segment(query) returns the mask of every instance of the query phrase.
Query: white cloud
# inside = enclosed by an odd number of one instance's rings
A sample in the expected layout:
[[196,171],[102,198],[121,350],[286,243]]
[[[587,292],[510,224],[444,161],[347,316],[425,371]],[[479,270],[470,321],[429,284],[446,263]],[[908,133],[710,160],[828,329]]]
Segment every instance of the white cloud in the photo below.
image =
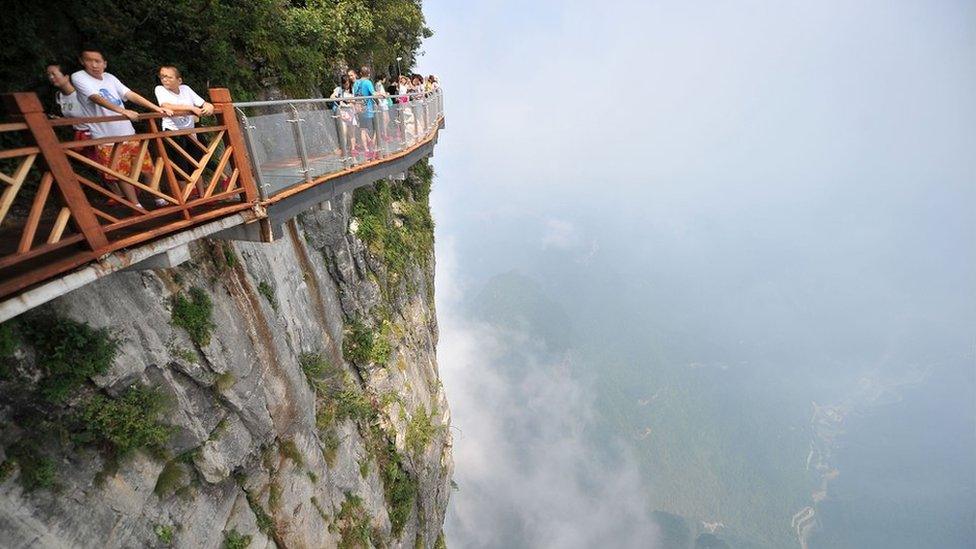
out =
[[569,250],[578,247],[582,241],[581,236],[577,228],[573,223],[560,219],[550,218],[544,221],[544,232],[541,240],[543,248],[554,248],[562,250]]
[[593,417],[592,392],[569,372],[573,356],[547,354],[541,344],[520,333],[475,323],[458,314],[458,300],[466,290],[457,282],[450,240],[438,243],[437,293],[440,330],[438,357],[442,378],[450,398],[455,436],[455,477],[461,489],[452,496],[446,528],[450,544],[465,547],[539,547],[566,548],[599,546],[630,547],[653,547],[656,531],[647,511],[647,498],[634,460],[621,448],[609,459],[586,437],[585,429]]

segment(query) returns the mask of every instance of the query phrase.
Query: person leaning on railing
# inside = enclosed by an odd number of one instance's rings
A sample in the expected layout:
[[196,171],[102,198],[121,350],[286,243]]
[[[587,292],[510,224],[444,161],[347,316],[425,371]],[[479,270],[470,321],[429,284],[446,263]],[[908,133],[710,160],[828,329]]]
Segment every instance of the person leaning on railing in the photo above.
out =
[[376,137],[377,150],[382,150],[384,144],[389,143],[389,112],[392,102],[387,91],[387,77],[384,75],[379,75],[374,78],[374,84],[375,94],[382,99],[377,100],[378,106],[377,116],[380,118],[378,126],[380,133]]
[[375,145],[374,118],[375,114],[374,107],[375,102],[371,97],[375,96],[375,90],[370,77],[371,72],[368,66],[363,66],[358,73],[359,78],[353,83],[353,94],[358,97],[370,97],[357,103],[358,118],[360,129],[360,135],[363,141],[364,155],[367,160],[378,158]]
[[423,108],[424,79],[422,75],[418,74],[413,74],[410,80],[411,84],[408,89],[413,117],[415,121],[415,136],[423,135],[427,130],[424,124],[422,112]]
[[[199,117],[212,115],[215,106],[201,98],[189,85],[184,84],[179,70],[173,66],[161,66],[158,75],[161,85],[156,86],[154,93],[160,107],[173,111],[177,116],[162,118],[162,131],[176,131],[194,128]],[[193,142],[197,139],[195,135],[179,135],[172,138],[180,148],[196,160],[201,158],[200,148]],[[184,155],[175,150],[170,158],[187,176],[191,176],[195,169]],[[203,177],[197,177],[196,186],[199,196],[203,196],[205,189]]]
[[398,118],[401,123],[400,134],[400,138],[407,142],[411,142],[416,138],[415,121],[413,114],[413,110],[409,105],[410,81],[407,76],[401,74],[398,78],[396,107],[398,112]]
[[[81,106],[77,91],[68,76],[64,74],[64,65],[58,62],[48,63],[45,71],[48,81],[58,90],[55,94],[55,100],[62,116],[66,118],[83,118],[87,115]],[[91,133],[87,123],[73,124],[74,141],[91,140]],[[97,156],[93,147],[84,147],[80,152],[86,157],[97,161]]]
[[[346,140],[343,144],[347,151],[352,151],[356,148],[357,131],[358,127],[354,108],[350,101],[339,101],[333,103],[333,109],[339,117],[344,131],[340,138]],[[341,99],[354,97],[352,90],[352,80],[348,74],[341,76],[340,85],[335,88],[330,98],[335,99]]]
[[[157,106],[129,88],[113,75],[105,71],[107,63],[102,53],[96,49],[86,49],[81,52],[80,61],[84,68],[72,74],[71,79],[73,86],[77,88],[81,106],[87,117],[125,116],[127,120],[88,123],[92,139],[130,136],[136,133],[131,122],[138,119],[139,113],[125,108],[125,101],[133,102],[149,110],[168,116],[174,115],[171,110]],[[119,143],[100,144],[96,146],[99,163],[118,172],[128,175],[132,173],[132,164],[139,154],[140,146],[137,141],[124,141]],[[140,209],[145,210],[137,196],[136,188],[112,175],[107,173],[102,176],[110,186],[117,186],[129,201]],[[143,157],[141,172],[151,177],[153,172],[152,162],[148,154]]]

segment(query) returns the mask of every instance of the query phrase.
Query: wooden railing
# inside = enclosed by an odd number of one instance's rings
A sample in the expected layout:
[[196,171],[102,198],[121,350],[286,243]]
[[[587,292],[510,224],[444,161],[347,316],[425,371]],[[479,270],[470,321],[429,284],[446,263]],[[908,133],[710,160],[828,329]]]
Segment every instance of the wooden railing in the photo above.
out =
[[[14,293],[35,282],[107,254],[210,219],[251,208],[258,197],[229,91],[213,88],[210,92],[217,124],[178,131],[159,131],[160,114],[141,114],[137,123],[143,131],[130,136],[77,140],[69,132],[73,124],[125,120],[123,116],[80,119],[49,119],[35,93],[16,93],[3,96],[10,121],[0,125],[0,139],[21,145],[0,152],[0,297]],[[104,165],[93,155],[94,147],[111,145],[110,163]],[[127,169],[119,163],[123,146],[139,151]],[[141,205],[122,192],[130,185]],[[175,138],[187,136],[182,147]]]
[[[18,93],[3,95],[8,119],[0,124],[0,299],[5,299],[34,285],[105,256],[219,218],[241,213],[241,223],[266,218],[268,206],[322,184],[405,156],[434,139],[444,116],[440,91],[411,97],[409,106],[398,107],[399,116],[376,115],[389,124],[389,133],[377,126],[381,147],[372,158],[355,157],[346,147],[347,130],[328,99],[233,104],[229,91],[220,87],[208,90],[215,108],[214,123],[186,130],[160,132],[160,114],[140,114],[134,136],[76,140],[72,125],[128,119],[121,116],[81,119],[49,118],[35,93]],[[248,107],[258,106],[272,113],[286,106],[297,114],[286,121],[295,125],[296,158],[254,160],[248,152],[260,143],[273,147],[280,136],[261,133],[261,128],[240,126]],[[329,115],[320,118],[317,136],[324,143],[306,142],[301,125],[314,123],[300,117],[294,103],[301,103],[305,112],[324,111]],[[257,180],[272,173],[286,174],[271,196],[258,190]],[[135,160],[125,165],[123,147],[132,151]],[[102,160],[93,153],[99,145],[107,152]],[[336,155],[333,163],[320,163]],[[298,167],[281,170],[281,165]]]

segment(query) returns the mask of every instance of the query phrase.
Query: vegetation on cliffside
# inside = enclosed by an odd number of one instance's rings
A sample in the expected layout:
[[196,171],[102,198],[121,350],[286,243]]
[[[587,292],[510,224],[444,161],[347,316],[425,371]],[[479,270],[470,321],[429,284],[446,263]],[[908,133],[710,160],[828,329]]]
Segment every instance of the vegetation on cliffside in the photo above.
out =
[[157,67],[168,63],[180,67],[185,81],[202,93],[210,85],[230,88],[237,99],[251,99],[271,88],[296,98],[333,87],[334,73],[344,66],[371,63],[377,72],[389,72],[400,55],[402,68],[410,67],[422,39],[432,34],[425,24],[419,0],[343,0],[339,1],[237,0],[178,0],[160,3],[151,0],[62,2],[55,9],[49,4],[20,0],[7,10],[17,15],[5,18],[0,28],[4,43],[0,51],[0,91],[49,90],[42,77],[46,62],[76,60],[79,49],[86,44],[103,49],[109,64],[107,69],[144,96],[151,97]]

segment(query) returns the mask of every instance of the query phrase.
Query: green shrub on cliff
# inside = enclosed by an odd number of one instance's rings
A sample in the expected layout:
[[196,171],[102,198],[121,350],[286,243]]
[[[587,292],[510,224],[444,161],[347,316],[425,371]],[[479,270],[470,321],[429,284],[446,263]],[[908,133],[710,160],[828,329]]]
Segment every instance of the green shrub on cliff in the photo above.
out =
[[13,322],[5,322],[0,325],[0,360],[4,360],[13,356],[17,348],[18,342],[13,326]]
[[261,281],[257,287],[257,291],[264,297],[275,312],[277,312],[279,307],[278,301],[275,295],[274,290],[269,283],[265,281]]
[[61,402],[90,377],[105,373],[111,366],[118,352],[119,343],[106,328],[95,329],[84,323],[56,316],[48,312],[29,314],[20,325],[25,340],[32,344],[36,352],[37,364],[44,374],[39,383],[40,392],[48,401]]
[[366,325],[359,321],[354,321],[347,324],[344,332],[343,345],[343,356],[347,361],[360,365],[372,364],[383,365],[388,361],[391,352],[389,323],[384,321],[379,331],[370,330]]
[[243,535],[237,532],[235,528],[225,533],[225,536],[223,545],[223,549],[245,549],[250,546],[252,539],[250,535]]
[[386,441],[385,445],[380,450],[378,459],[381,465],[381,476],[384,486],[384,493],[388,508],[393,534],[398,537],[414,509],[419,488],[417,479],[407,472],[392,442]]
[[439,430],[439,425],[434,422],[434,418],[438,413],[436,406],[428,415],[427,410],[422,407],[414,415],[408,423],[405,444],[414,457],[420,457]]
[[57,478],[54,461],[49,457],[41,453],[35,442],[29,439],[22,439],[11,446],[7,451],[9,458],[4,464],[8,469],[10,462],[16,463],[20,471],[19,480],[25,491],[30,492],[39,489],[49,489],[54,487]]
[[174,528],[170,525],[156,524],[154,527],[154,532],[157,536],[158,541],[165,546],[169,546],[172,544],[174,537]]
[[189,335],[192,341],[201,347],[207,346],[210,342],[212,331],[216,326],[212,320],[213,305],[209,296],[200,288],[194,287],[189,290],[189,298],[182,293],[175,294],[172,301],[171,322],[174,326],[183,328]]
[[426,162],[419,162],[424,168],[411,168],[411,176],[404,182],[377,181],[372,187],[364,187],[354,191],[353,214],[359,224],[356,234],[367,246],[371,252],[381,258],[391,279],[389,283],[395,286],[411,265],[427,266],[434,244],[434,226],[429,207],[429,196],[432,172]]
[[371,517],[364,508],[360,497],[347,493],[345,499],[340,506],[340,510],[336,517],[335,525],[338,529],[340,536],[338,547],[342,549],[357,549],[371,547]]
[[89,438],[112,451],[116,457],[122,457],[137,449],[144,448],[158,451],[162,449],[172,433],[172,428],[160,422],[160,416],[166,407],[162,394],[157,390],[142,386],[132,386],[116,399],[99,394],[94,395],[85,403],[78,415],[84,429],[84,438]]

